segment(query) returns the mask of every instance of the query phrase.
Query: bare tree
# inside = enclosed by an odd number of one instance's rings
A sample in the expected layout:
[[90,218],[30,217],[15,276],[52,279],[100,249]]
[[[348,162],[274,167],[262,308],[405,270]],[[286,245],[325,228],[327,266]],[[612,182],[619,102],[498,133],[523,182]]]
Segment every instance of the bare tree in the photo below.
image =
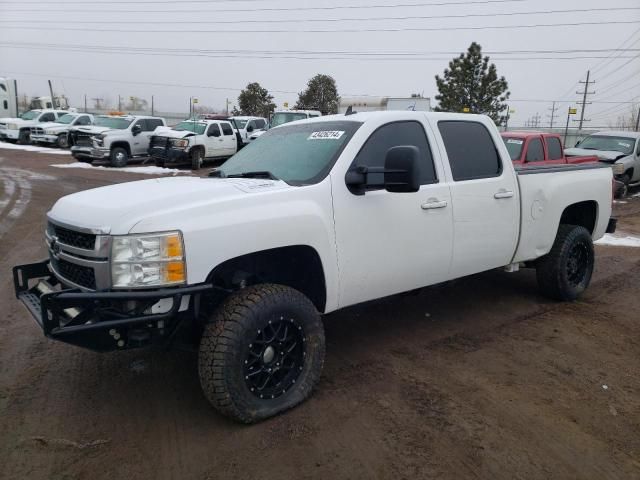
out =
[[618,117],[612,126],[610,123],[610,127],[622,130],[634,130],[636,126],[638,118],[639,112],[640,104],[636,103],[632,103],[627,111],[618,116]]

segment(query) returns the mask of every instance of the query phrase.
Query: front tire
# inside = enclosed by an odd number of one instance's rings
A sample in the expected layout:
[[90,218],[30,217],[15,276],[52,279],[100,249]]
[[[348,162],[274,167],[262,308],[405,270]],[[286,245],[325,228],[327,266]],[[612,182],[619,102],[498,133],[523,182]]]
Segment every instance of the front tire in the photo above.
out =
[[63,149],[69,147],[69,143],[67,134],[59,134],[56,140],[56,146]]
[[19,130],[18,144],[22,145],[26,145],[30,143],[30,132],[26,130]]
[[192,170],[199,170],[201,167],[203,162],[204,156],[202,149],[198,148],[196,148],[191,151],[190,155],[191,159],[191,166]]
[[590,282],[594,265],[594,251],[592,239],[588,230],[582,226],[568,225],[560,225],[556,239],[550,252],[546,255],[538,259],[536,267],[537,279],[540,290],[546,296],[555,300],[568,301],[577,299],[586,289]]
[[261,284],[245,288],[230,296],[214,313],[212,320],[205,328],[199,350],[199,373],[202,389],[209,402],[222,414],[242,423],[254,423],[290,409],[306,399],[319,379],[324,361],[325,345],[324,331],[320,317],[314,306],[308,298],[296,290],[282,285]]
[[128,161],[128,154],[125,148],[120,147],[116,147],[111,150],[110,157],[110,163],[112,167],[122,168],[126,166]]

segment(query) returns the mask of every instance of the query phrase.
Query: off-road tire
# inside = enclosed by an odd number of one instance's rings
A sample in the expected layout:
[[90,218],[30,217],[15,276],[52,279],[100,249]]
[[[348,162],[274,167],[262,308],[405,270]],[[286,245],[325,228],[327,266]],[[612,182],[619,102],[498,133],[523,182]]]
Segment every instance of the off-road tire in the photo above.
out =
[[203,152],[201,148],[195,148],[190,151],[191,164],[191,169],[194,170],[198,170],[200,169],[202,165],[204,160],[204,156]]
[[20,129],[17,143],[21,145],[26,145],[30,143],[30,132],[29,132],[25,130],[21,130]]
[[69,142],[67,134],[59,134],[56,140],[56,146],[63,149],[65,148],[69,148]]
[[111,149],[110,156],[110,164],[112,167],[121,168],[126,166],[129,158],[127,151],[121,147],[115,147]]
[[[324,330],[319,314],[310,300],[300,292],[286,286],[271,284],[260,284],[245,288],[233,294],[214,312],[205,328],[200,344],[198,361],[201,386],[207,399],[221,414],[243,423],[254,423],[290,409],[303,401],[309,396],[320,377],[324,360],[325,348]],[[288,380],[288,389],[274,398],[260,398],[257,391],[252,392],[246,370],[247,359],[256,358],[263,359],[263,354],[251,356],[251,348],[266,344],[255,340],[272,329],[273,322],[285,323],[291,321],[292,332],[301,336],[299,344],[303,350],[295,369],[298,373],[296,378]],[[279,358],[276,350],[275,359]],[[275,388],[283,388],[278,384]]]
[[[594,265],[594,251],[592,239],[588,230],[582,226],[568,225],[561,224],[551,250],[548,254],[537,260],[536,265],[537,280],[541,293],[554,300],[571,301],[579,297],[586,289],[590,282]],[[579,259],[575,258],[576,252],[579,252]]]

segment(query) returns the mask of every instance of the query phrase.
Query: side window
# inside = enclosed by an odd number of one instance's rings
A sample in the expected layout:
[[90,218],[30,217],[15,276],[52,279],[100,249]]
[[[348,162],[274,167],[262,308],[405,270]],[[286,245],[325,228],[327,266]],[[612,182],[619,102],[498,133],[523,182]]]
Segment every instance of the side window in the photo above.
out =
[[[387,151],[392,147],[409,145],[417,147],[420,151],[421,185],[434,183],[438,182],[431,152],[423,126],[417,121],[402,121],[387,124],[379,128],[371,135],[355,158],[352,168],[358,166],[383,167]],[[384,175],[380,173],[371,173],[367,179],[369,184],[376,187],[382,187],[384,183]]]
[[443,139],[454,180],[459,181],[495,177],[500,175],[502,171],[502,164],[493,140],[487,128],[479,122],[467,121],[439,121],[438,127]]
[[55,120],[55,115],[53,112],[49,112],[44,114],[40,118],[40,122],[50,122]]
[[209,136],[215,136],[219,137],[220,135],[220,129],[218,125],[214,123],[209,126],[208,133]]
[[[636,151],[636,155],[640,157],[640,139],[638,139],[638,141],[636,142],[638,142]],[[6,101],[5,102],[6,104]]]
[[550,160],[558,160],[563,158],[563,154],[560,139],[553,137],[546,137],[547,141],[548,154]]
[[76,124],[77,125],[89,125],[90,123],[90,118],[87,116],[81,116],[77,119]]
[[226,136],[233,136],[234,134],[233,130],[230,124],[225,122],[224,122],[220,124],[222,129],[223,134]]
[[3,107],[5,110],[8,109],[8,102],[9,101],[5,100],[3,102]]
[[259,120],[255,120],[255,124],[257,129],[264,129],[266,124],[265,125],[265,121],[262,119],[257,119]]
[[160,119],[156,119],[152,118],[150,119],[146,119],[146,122],[148,130],[145,131],[154,131],[157,127],[162,126],[163,126],[162,120]]
[[533,162],[544,161],[544,152],[542,142],[539,138],[535,138],[529,141],[526,157],[526,162]]
[[141,119],[137,121],[130,127],[133,129],[133,127],[138,126],[141,128],[141,131],[147,131],[144,119]]
[[52,103],[47,101],[46,104],[46,108],[53,108],[53,107]]

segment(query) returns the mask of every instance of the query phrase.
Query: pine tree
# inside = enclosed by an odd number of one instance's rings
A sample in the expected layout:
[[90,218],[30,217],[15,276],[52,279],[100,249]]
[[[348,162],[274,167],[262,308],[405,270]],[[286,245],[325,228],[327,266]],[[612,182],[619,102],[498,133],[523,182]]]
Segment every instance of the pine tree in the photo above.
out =
[[473,42],[466,53],[452,60],[449,64],[449,68],[444,70],[443,79],[436,75],[436,82],[439,93],[435,98],[439,103],[435,111],[479,113],[489,115],[498,126],[505,122],[508,107],[505,102],[509,98],[508,83],[504,77],[498,78],[496,67],[493,63],[489,64],[489,56],[482,57],[481,45]]
[[273,96],[269,94],[268,90],[264,88],[257,82],[249,83],[246,88],[242,90],[238,98],[238,104],[243,115],[268,117],[274,110],[276,106],[273,102]]
[[323,115],[334,114],[338,112],[339,99],[338,92],[335,80],[330,75],[318,74],[309,80],[307,87],[303,92],[299,93],[299,97],[295,107],[297,109],[311,109],[321,111]]

